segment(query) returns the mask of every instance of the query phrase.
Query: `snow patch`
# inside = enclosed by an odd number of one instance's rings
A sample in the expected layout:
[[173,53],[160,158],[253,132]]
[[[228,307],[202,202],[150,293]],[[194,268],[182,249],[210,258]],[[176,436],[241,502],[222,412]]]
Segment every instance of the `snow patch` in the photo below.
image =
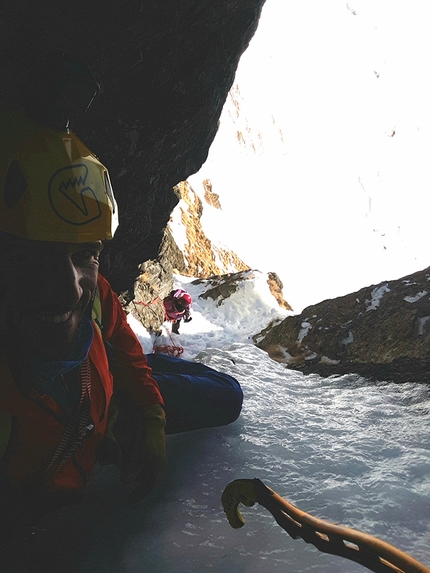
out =
[[316,352],[311,354],[305,357],[306,362],[307,361],[315,359],[317,356]]
[[277,350],[281,353],[285,360],[285,362],[290,363],[294,361],[294,357],[284,348],[281,346],[279,346]]
[[418,293],[414,296],[408,296],[404,297],[404,300],[409,303],[413,303],[416,302],[424,296],[428,294],[428,291],[425,290]]
[[378,287],[377,287],[372,291],[371,295],[372,297],[370,301],[367,298],[366,303],[368,304],[367,311],[374,310],[378,308],[381,301],[384,295],[388,292],[390,292],[388,285],[383,285]]
[[181,199],[176,207],[171,214],[169,225],[170,230],[175,241],[177,245],[182,252],[185,252],[185,248],[188,243],[187,231],[186,226],[183,225],[182,220],[182,211],[188,212],[189,208],[188,204],[182,199]]
[[298,336],[298,341],[301,343],[305,337],[306,337],[310,330],[311,330],[312,326],[309,322],[305,322],[305,321],[301,323],[301,329]]
[[347,337],[343,339],[342,344],[345,345],[351,344],[354,340],[354,337],[352,332],[350,330],[349,333]]
[[335,365],[339,364],[340,360],[333,360],[326,356],[321,356],[320,360],[320,364]]
[[423,336],[424,332],[424,329],[425,325],[430,318],[430,316],[424,316],[426,317],[421,317],[419,318],[418,327],[418,334],[419,336]]

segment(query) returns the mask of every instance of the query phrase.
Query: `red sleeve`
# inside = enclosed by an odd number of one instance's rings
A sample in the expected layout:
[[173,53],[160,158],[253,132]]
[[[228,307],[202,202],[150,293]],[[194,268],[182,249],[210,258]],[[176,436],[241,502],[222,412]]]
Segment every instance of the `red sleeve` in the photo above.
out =
[[102,311],[103,337],[115,348],[114,381],[114,390],[121,390],[131,397],[135,404],[142,405],[163,404],[163,400],[157,383],[151,375],[151,369],[147,363],[141,344],[127,322],[126,315],[116,295],[105,278],[99,275],[98,282]]

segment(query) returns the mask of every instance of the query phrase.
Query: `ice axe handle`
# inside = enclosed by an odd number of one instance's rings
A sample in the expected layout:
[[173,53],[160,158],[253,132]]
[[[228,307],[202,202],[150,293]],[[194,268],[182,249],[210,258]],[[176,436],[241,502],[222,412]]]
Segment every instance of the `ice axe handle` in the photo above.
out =
[[352,560],[377,573],[430,573],[430,569],[407,554],[379,539],[363,532],[324,521],[302,511],[285,500],[256,478],[236,480],[229,483],[223,492],[221,501],[229,522],[233,528],[241,528],[245,522],[238,508],[239,503],[251,507],[257,502],[268,510],[274,517],[277,523],[294,539],[301,538],[306,542],[312,544],[320,551],[340,556]]

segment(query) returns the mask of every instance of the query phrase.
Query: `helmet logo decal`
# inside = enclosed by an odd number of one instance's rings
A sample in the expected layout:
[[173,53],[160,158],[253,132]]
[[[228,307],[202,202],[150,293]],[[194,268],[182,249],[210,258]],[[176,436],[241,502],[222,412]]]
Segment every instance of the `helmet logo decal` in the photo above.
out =
[[84,164],[75,164],[75,165],[63,168],[54,173],[50,180],[48,192],[51,205],[55,213],[64,221],[73,225],[84,225],[89,223],[100,217],[102,212],[101,207],[94,190],[89,184],[88,180],[89,168]]

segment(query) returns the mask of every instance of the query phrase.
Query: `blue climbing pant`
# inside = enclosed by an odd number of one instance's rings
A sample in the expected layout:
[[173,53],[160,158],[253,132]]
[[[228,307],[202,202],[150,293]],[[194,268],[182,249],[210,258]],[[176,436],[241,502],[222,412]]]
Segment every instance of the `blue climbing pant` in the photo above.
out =
[[243,400],[243,392],[237,380],[231,376],[217,371],[203,364],[185,360],[165,354],[146,354],[147,360],[152,369],[152,375],[159,385],[165,403],[166,417],[166,433],[170,434],[211,427],[226,425],[236,420],[240,413]]

